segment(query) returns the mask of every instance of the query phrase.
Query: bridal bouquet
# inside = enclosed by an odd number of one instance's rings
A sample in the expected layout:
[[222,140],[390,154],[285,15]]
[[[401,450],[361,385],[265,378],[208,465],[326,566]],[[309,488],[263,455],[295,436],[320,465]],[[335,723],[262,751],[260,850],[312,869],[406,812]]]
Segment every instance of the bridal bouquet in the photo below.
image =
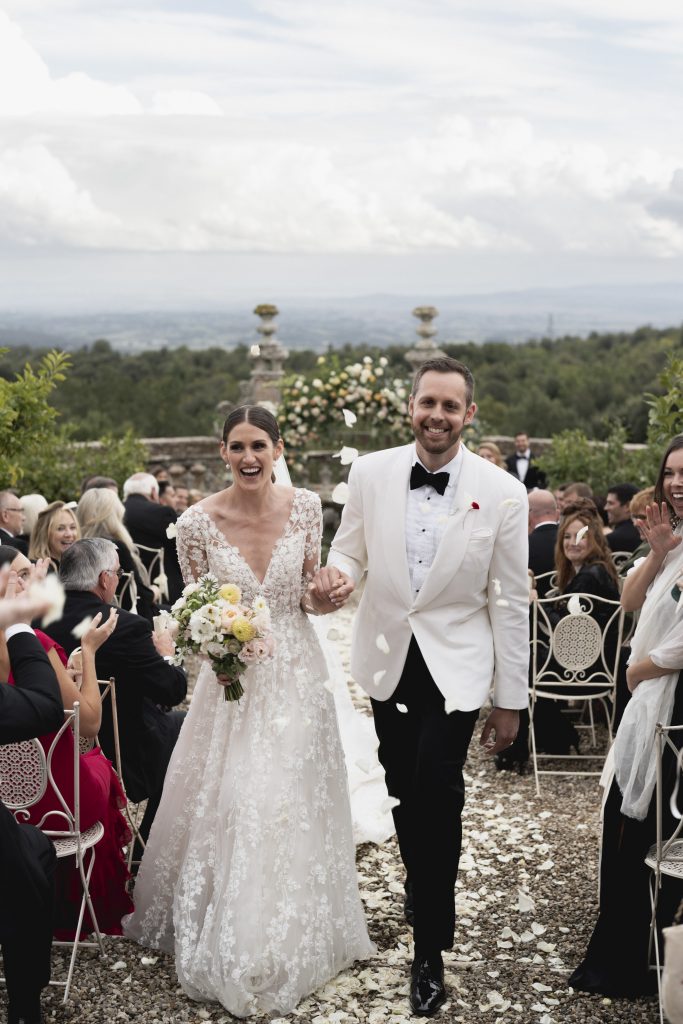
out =
[[249,665],[267,660],[274,652],[274,640],[270,631],[270,616],[266,602],[259,596],[249,605],[242,604],[242,596],[239,587],[230,583],[220,584],[215,576],[209,573],[200,577],[198,581],[187,585],[179,598],[172,607],[167,624],[174,635],[180,658],[187,651],[208,656],[215,674],[229,677],[229,682],[224,688],[224,700],[229,701],[239,700],[244,692],[240,678]]

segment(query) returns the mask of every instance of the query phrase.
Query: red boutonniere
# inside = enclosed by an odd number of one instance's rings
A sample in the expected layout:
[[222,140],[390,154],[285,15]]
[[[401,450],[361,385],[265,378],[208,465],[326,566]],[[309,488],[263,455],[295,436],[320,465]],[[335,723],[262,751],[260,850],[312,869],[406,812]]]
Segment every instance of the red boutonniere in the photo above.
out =
[[475,510],[479,510],[480,507],[478,503],[474,500],[472,500],[470,507]]

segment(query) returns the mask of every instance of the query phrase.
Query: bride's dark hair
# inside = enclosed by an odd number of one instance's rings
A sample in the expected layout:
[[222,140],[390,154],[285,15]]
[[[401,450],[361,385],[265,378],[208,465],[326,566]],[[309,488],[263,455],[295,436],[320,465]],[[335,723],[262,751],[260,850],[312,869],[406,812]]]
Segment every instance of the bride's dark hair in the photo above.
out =
[[280,432],[276,419],[266,408],[256,405],[243,405],[232,411],[225,421],[222,434],[223,443],[226,444],[230,433],[234,427],[242,423],[247,422],[268,434],[275,446],[280,439]]

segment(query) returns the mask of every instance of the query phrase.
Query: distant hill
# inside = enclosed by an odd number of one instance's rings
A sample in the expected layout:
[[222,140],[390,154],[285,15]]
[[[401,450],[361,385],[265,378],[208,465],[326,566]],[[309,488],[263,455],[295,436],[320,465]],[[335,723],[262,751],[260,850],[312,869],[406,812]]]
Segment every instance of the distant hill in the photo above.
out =
[[[536,338],[569,335],[584,337],[593,332],[630,331],[645,324],[660,328],[683,323],[683,288],[679,282],[665,284],[626,286],[612,284],[562,288],[545,288],[474,295],[420,296],[370,295],[347,299],[295,299],[279,303],[276,295],[263,298],[278,302],[280,310],[278,337],[288,348],[321,351],[346,344],[382,346],[414,344],[417,324],[410,312],[417,305],[431,304],[438,308],[438,343],[502,341],[514,344]],[[74,349],[106,337],[115,349],[131,353],[185,345],[196,350],[215,346],[229,348],[258,341],[256,319],[249,308],[228,307],[223,311],[188,310],[183,312],[102,312],[97,314],[55,315],[0,312],[0,346],[56,347]]]

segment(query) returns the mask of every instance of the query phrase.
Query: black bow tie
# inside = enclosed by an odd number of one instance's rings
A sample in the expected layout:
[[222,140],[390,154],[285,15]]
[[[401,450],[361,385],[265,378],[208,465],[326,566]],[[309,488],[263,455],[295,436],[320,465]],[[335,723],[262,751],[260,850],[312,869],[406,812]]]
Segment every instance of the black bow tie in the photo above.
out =
[[443,495],[449,482],[449,473],[445,472],[431,473],[424,468],[421,463],[417,462],[412,467],[410,479],[410,490],[415,489],[425,485],[431,486],[441,495]]

